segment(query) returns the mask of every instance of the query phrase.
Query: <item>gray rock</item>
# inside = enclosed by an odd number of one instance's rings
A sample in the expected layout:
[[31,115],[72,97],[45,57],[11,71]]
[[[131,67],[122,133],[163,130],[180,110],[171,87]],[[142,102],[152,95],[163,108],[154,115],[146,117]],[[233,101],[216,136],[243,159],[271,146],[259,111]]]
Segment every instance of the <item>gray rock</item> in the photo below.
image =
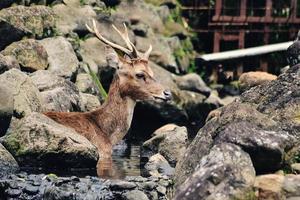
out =
[[0,94],[1,92],[0,101],[0,125],[1,123],[0,130],[0,136],[3,136],[6,132],[9,126],[11,119],[13,115],[14,107],[13,94],[9,87],[6,86],[1,84],[0,87]]
[[171,124],[162,127],[157,130],[152,134],[155,136],[148,140],[143,143],[143,149],[144,153],[149,154],[154,154],[159,153],[168,160],[169,163],[173,166],[175,166],[178,160],[182,157],[184,152],[185,152],[187,145],[187,139],[188,139],[187,135],[187,131],[186,127],[181,127]]
[[18,163],[16,161],[10,153],[6,150],[2,144],[0,144],[0,177],[4,177],[2,176],[13,173],[17,173],[19,169]]
[[255,171],[252,165],[249,155],[243,151],[240,147],[232,144],[223,143],[217,145],[212,148],[209,154],[201,159],[193,175],[186,180],[179,188],[176,192],[175,199],[181,200],[188,199],[209,199],[228,200],[236,198],[242,200],[246,193],[251,192],[255,177]]
[[58,167],[68,168],[71,166],[72,168],[83,167],[95,167],[98,157],[97,149],[84,137],[78,134],[73,130],[57,123],[42,114],[36,113],[31,113],[19,121],[12,122],[8,132],[3,139],[3,144],[12,154],[21,166],[38,167],[36,166],[48,167],[51,162],[53,167]]
[[218,135],[215,140],[215,143],[231,143],[235,144],[239,146],[250,155],[253,164],[256,170],[261,173],[266,172],[279,170],[282,166],[284,162],[285,152],[289,151],[293,146],[296,142],[296,138],[283,131],[275,131],[265,130],[251,123],[247,122],[238,122],[234,123],[231,123],[222,131]]
[[75,76],[79,67],[79,62],[73,49],[71,44],[63,37],[60,36],[58,37],[44,39],[40,41],[43,46],[46,50],[48,54],[48,59],[49,65],[48,70],[59,76],[69,79],[71,79],[75,78]]
[[82,104],[84,108],[85,111],[91,111],[96,109],[100,107],[101,105],[98,97],[90,94],[80,93],[81,98],[82,100]]
[[44,111],[59,111],[63,112],[74,111],[78,111],[85,110],[79,91],[75,84],[70,81],[63,78],[55,75],[49,71],[44,70],[40,70],[30,75],[33,82],[38,88],[40,92],[43,102]]
[[15,57],[13,56],[5,56],[1,54],[0,55],[0,74],[4,73],[4,72],[9,70],[13,68],[20,69],[20,67]]
[[152,176],[159,177],[166,176],[170,177],[173,176],[174,172],[174,168],[172,168],[168,162],[162,155],[158,153],[150,157],[148,162],[146,163],[144,167],[143,174],[145,176]]
[[299,96],[300,96],[299,90],[300,80],[300,70],[299,65],[294,65],[296,66],[291,67],[287,72],[281,75],[275,80],[267,84],[258,86],[249,90],[245,92],[241,95],[241,102],[249,103],[254,104],[257,108],[257,110],[268,115],[280,125],[283,129],[296,136],[299,136],[300,130],[299,122],[300,100]]
[[192,73],[182,76],[178,76],[174,77],[175,81],[179,88],[183,90],[187,90],[197,92],[203,94],[208,97],[210,95],[211,91],[211,90],[205,83],[200,76],[194,73]]
[[77,30],[82,32],[83,31],[87,32],[85,25],[91,19],[96,17],[96,13],[95,12],[91,6],[87,5],[81,6],[80,1],[74,0],[63,1],[65,2],[62,4],[57,4],[53,6],[53,12],[58,16],[57,23],[57,28],[61,33],[66,34],[67,34],[73,31]]
[[4,85],[8,87],[10,91],[7,92],[13,95],[14,110],[13,112],[15,117],[21,118],[22,117],[34,111],[35,112],[41,112],[42,110],[42,102],[40,94],[38,89],[27,75],[16,69],[12,69],[0,75],[0,85]]
[[131,27],[135,35],[142,37],[147,37],[147,35],[149,30],[149,26],[147,24],[137,23],[139,24],[133,25]]
[[39,38],[41,38],[47,35],[52,34],[55,27],[55,15],[50,7],[42,6],[33,6],[29,7],[21,6],[17,6],[8,8],[0,10],[0,51],[6,46],[13,42],[20,40],[24,35],[33,36]]
[[139,190],[134,190],[126,192],[122,195],[125,200],[149,200],[149,199],[146,194]]
[[169,6],[163,5],[159,7],[158,7],[157,11],[159,15],[159,16],[163,22],[165,22],[169,19],[170,13],[170,9],[167,7]]
[[84,93],[95,94],[93,95],[97,94],[97,89],[90,75],[86,73],[81,73],[76,76],[76,81],[75,83],[78,88],[80,92]]
[[46,69],[48,65],[48,55],[45,49],[41,44],[39,41],[32,39],[26,39],[21,41],[12,43],[12,44],[5,48],[1,53],[6,56],[14,56],[22,68],[23,69],[27,71],[33,71]]
[[113,180],[109,181],[110,188],[113,190],[119,190],[132,189],[136,187],[136,184],[131,182],[119,180]]

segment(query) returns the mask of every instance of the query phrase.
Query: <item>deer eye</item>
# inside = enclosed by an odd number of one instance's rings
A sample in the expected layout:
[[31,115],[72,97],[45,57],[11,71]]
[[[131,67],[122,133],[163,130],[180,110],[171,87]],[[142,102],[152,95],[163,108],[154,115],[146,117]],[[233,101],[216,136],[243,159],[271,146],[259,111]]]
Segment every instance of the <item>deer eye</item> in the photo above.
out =
[[137,73],[136,76],[138,79],[145,79],[145,74],[143,73]]

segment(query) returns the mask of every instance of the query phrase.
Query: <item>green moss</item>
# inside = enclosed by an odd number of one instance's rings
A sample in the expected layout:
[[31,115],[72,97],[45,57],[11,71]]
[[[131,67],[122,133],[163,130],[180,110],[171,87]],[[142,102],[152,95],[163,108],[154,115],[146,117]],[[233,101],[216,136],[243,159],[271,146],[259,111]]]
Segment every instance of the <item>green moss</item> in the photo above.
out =
[[160,6],[160,5],[162,1],[160,0],[145,0],[146,3],[151,4],[155,6]]
[[24,154],[25,149],[24,148],[20,143],[18,139],[10,135],[6,137],[5,141],[5,145],[10,151],[15,152],[16,157],[17,156],[21,156],[20,155]]

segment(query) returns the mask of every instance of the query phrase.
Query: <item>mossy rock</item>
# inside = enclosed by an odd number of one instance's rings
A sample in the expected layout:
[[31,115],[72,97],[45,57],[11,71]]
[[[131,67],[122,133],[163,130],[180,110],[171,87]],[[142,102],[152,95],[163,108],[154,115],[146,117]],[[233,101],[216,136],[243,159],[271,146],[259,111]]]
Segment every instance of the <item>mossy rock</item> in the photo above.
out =
[[15,56],[21,67],[27,71],[34,71],[39,70],[46,69],[48,65],[48,55],[46,51],[42,45],[37,41],[33,39],[26,39],[28,40],[23,40],[19,42],[15,42],[10,45],[2,51],[3,55],[8,56],[10,55]]

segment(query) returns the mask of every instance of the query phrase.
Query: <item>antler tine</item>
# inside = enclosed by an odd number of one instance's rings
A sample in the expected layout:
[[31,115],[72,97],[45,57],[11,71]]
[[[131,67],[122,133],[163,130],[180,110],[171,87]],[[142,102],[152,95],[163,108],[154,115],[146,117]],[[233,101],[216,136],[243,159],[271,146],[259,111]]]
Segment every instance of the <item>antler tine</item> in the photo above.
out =
[[149,59],[150,54],[152,50],[152,46],[151,43],[147,51],[144,53],[143,58],[147,60]]
[[122,32],[116,28],[116,27],[113,23],[112,25],[113,29],[120,35],[125,42],[128,48],[132,51],[133,51],[132,47],[130,43],[130,40],[128,34],[127,28],[124,22],[123,26],[124,24],[124,32]]
[[130,56],[132,53],[133,52],[131,48],[129,49],[127,49],[123,47],[112,42],[111,42],[102,36],[99,32],[96,25],[96,21],[94,19],[92,20],[93,24],[93,29],[89,26],[86,24],[85,24],[87,28],[90,32],[95,34],[98,38],[99,40],[115,49],[117,49],[125,53]]

